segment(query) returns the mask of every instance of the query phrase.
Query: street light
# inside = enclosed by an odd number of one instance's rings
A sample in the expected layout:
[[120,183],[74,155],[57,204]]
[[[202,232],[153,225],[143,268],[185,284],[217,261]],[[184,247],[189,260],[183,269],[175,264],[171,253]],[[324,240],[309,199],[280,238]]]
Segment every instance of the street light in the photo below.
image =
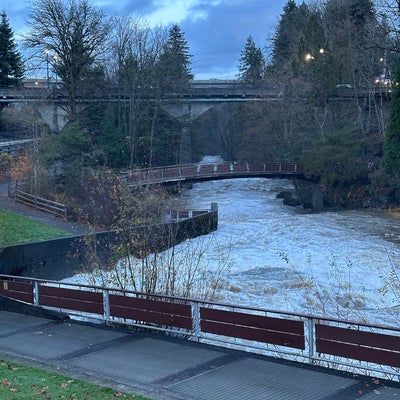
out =
[[49,90],[49,54],[50,50],[46,48],[45,50],[46,58],[46,75],[47,87]]
[[56,68],[58,61],[58,55],[56,54],[55,53],[52,57],[54,61],[53,72],[54,72],[55,80],[55,85],[57,88],[57,72]]
[[314,60],[314,56],[309,53],[308,52],[305,56],[305,61],[308,62]]

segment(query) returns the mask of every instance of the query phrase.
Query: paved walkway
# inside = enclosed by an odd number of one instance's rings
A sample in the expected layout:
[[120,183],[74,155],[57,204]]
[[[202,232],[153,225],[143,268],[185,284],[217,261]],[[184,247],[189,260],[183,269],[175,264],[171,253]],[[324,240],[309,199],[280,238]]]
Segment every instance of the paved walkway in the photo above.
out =
[[191,400],[327,400],[373,399],[383,400],[400,398],[400,387],[368,378],[354,376],[292,362],[286,362],[242,352],[205,345],[160,335],[155,335],[68,320],[58,321],[47,318],[0,310],[0,358],[58,372],[74,378],[112,387],[119,391],[145,395],[153,399],[174,400],[180,399]]
[[39,211],[20,203],[18,203],[8,197],[8,183],[0,183],[0,209],[22,215],[26,217],[31,218],[51,226],[65,231],[75,235],[85,234],[90,230],[86,227],[46,213]]

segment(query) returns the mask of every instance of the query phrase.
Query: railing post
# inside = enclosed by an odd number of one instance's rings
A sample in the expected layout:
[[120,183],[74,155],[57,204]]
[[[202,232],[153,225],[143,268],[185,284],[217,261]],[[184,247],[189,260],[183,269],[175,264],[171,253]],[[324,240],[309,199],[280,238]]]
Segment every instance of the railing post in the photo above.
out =
[[110,307],[109,294],[109,290],[107,289],[103,289],[103,307],[104,317],[107,325],[108,321],[109,323],[110,315]]
[[196,303],[192,303],[192,310],[193,326],[195,337],[198,341],[199,340],[201,336],[200,317],[200,306],[198,302],[194,302]]
[[34,281],[34,306],[39,306],[39,283],[38,281]]
[[315,324],[315,320],[314,319],[309,317],[307,320],[308,337],[309,343],[309,363],[312,364],[315,357],[316,352],[315,349],[315,330],[314,328]]

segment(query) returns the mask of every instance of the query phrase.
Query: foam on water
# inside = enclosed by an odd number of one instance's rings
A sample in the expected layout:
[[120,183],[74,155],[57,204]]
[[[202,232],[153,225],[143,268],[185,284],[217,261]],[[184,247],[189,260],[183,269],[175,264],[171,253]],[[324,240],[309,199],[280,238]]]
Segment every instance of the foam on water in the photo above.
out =
[[[335,317],[359,317],[375,322],[391,321],[399,303],[395,295],[390,290],[384,297],[381,292],[392,266],[400,266],[400,225],[398,220],[387,218],[381,213],[370,211],[353,211],[314,213],[304,213],[302,209],[284,206],[276,196],[280,191],[293,188],[289,181],[251,178],[197,183],[184,193],[186,206],[190,208],[209,207],[210,202],[217,202],[219,209],[219,227],[215,235],[219,246],[223,243],[230,247],[231,269],[225,277],[227,281],[224,300],[247,305],[298,312],[316,312]],[[211,267],[220,256],[221,249],[210,249],[206,262]]]
[[[216,270],[221,267],[221,259],[229,262],[229,269],[223,273],[222,301],[240,305],[350,319],[359,319],[372,323],[392,325],[399,322],[400,287],[397,291],[386,290],[385,283],[400,266],[400,220],[386,218],[383,213],[371,211],[355,211],[307,213],[302,209],[284,206],[282,201],[276,197],[280,191],[292,189],[291,181],[275,179],[248,178],[197,183],[185,190],[177,201],[180,208],[199,209],[209,209],[211,201],[218,203],[219,215],[218,230],[213,234],[191,240],[194,246],[202,247],[201,242],[207,241],[207,250],[200,261],[205,269]],[[77,275],[67,281],[87,282],[88,277]]]

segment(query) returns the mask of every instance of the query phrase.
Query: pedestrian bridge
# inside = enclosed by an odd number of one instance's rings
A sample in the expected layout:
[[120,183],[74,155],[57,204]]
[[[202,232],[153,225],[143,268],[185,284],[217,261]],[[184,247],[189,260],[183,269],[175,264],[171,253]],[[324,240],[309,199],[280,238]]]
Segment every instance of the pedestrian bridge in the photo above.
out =
[[175,183],[189,181],[202,181],[224,179],[252,177],[283,178],[304,178],[301,167],[297,163],[283,162],[223,162],[219,163],[203,163],[179,165],[141,169],[126,174],[126,181],[131,186],[137,186],[153,184]]

